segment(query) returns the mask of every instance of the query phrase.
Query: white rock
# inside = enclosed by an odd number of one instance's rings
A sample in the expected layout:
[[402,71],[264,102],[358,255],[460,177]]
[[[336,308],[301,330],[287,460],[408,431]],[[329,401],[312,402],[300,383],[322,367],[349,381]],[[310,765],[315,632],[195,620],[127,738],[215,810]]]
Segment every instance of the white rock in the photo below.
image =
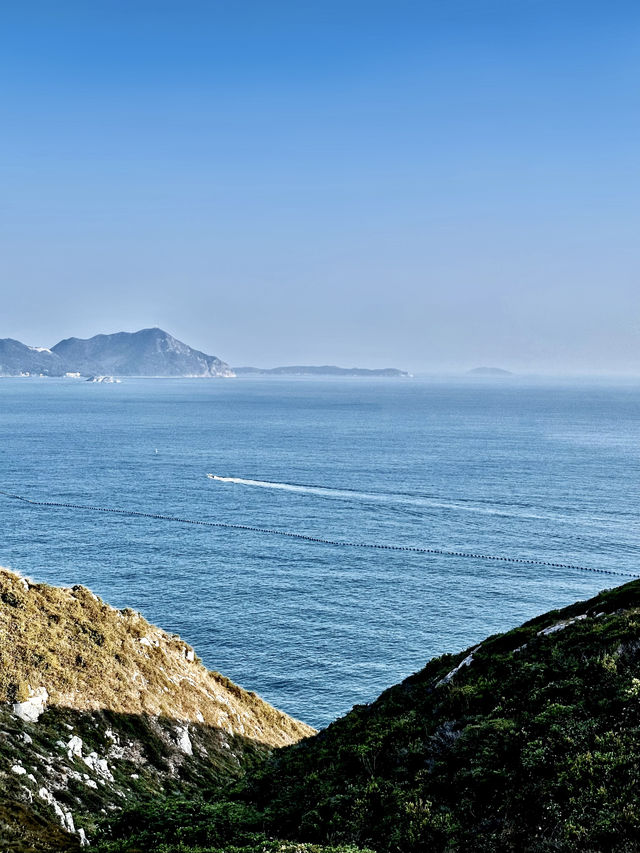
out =
[[32,738],[31,737],[28,733],[24,732],[22,734],[22,739],[25,744],[32,744],[33,742]]
[[[73,828],[73,818],[69,812],[65,813],[60,806],[52,794],[44,786],[38,790],[38,796],[47,803],[52,806],[55,813],[64,829],[68,829],[69,820]],[[74,829],[69,830],[73,833]]]
[[470,666],[473,660],[473,655],[479,650],[480,646],[478,646],[451,671],[439,681],[438,681],[436,686],[440,686],[449,683],[456,674],[464,667]]
[[11,768],[12,772],[16,774],[17,775],[25,775],[27,771],[26,772],[25,768],[19,765],[13,765]]
[[23,702],[15,703],[13,705],[12,711],[14,715],[26,722],[36,722],[45,709],[48,698],[48,691],[43,687],[33,691],[31,696]]
[[544,629],[538,632],[538,635],[548,635],[564,629],[565,628],[577,621],[583,620],[587,618],[586,614],[582,614],[577,616],[555,624]]
[[82,758],[82,749],[83,743],[82,739],[78,735],[74,735],[69,741],[66,746],[69,759],[72,760],[74,756]]
[[81,846],[89,846],[89,842],[86,836],[84,829],[80,828],[78,831],[78,834]]
[[191,649],[185,648],[185,657],[187,661],[192,662],[195,660],[195,653],[193,649]]
[[97,783],[93,780],[89,778],[89,779],[86,780],[86,785],[91,788],[93,789],[97,789],[98,787]]
[[193,747],[189,735],[187,726],[182,727],[178,727],[176,731],[177,737],[177,745],[180,750],[187,755],[193,755]]
[[200,711],[197,711],[196,716],[197,720],[201,723],[205,723],[205,719],[203,715]]
[[100,776],[113,782],[113,776],[108,767],[106,759],[100,759],[96,753],[92,751],[88,756],[84,756],[82,760],[84,761],[86,765]]

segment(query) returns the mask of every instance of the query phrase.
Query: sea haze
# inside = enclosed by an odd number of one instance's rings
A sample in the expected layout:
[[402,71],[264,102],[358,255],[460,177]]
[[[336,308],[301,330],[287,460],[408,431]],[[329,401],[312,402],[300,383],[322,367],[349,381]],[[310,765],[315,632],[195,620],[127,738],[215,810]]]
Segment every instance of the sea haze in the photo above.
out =
[[[0,488],[41,500],[95,505],[283,530],[318,537],[508,555],[640,574],[640,391],[635,384],[518,384],[515,380],[450,382],[347,379],[262,379],[224,380],[125,380],[119,385],[96,385],[78,380],[0,379]],[[39,580],[61,585],[85,584],[114,606],[138,608],[147,618],[193,643],[205,663],[308,723],[321,726],[424,665],[432,655],[460,649],[538,613],[592,594],[626,579],[576,570],[403,552],[348,549],[249,531],[197,526],[79,510],[34,507],[0,496],[0,562]]]

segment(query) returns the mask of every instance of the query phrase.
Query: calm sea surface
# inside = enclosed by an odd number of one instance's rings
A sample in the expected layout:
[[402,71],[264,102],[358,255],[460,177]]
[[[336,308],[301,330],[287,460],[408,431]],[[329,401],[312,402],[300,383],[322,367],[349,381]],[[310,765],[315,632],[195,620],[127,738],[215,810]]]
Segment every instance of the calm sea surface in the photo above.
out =
[[[528,384],[480,382],[258,379],[216,380],[124,380],[120,385],[97,385],[76,380],[0,379],[0,488],[41,500],[88,504],[273,528],[319,537],[420,546],[558,561],[640,574],[640,387],[635,384]],[[85,584],[114,606],[138,608],[148,619],[192,642],[205,663],[310,724],[321,726],[419,668],[433,655],[459,649],[544,611],[626,580],[581,571],[430,555],[340,548],[264,534],[81,511],[32,507],[0,496],[0,562],[36,579],[60,585]],[[260,482],[256,484],[210,480],[206,473]]]

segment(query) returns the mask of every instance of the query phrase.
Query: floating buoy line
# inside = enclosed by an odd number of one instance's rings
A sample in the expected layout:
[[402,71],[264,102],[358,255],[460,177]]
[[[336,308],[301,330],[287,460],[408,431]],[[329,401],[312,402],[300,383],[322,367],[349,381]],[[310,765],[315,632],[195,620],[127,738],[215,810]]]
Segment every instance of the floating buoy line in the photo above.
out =
[[277,529],[227,522],[191,519],[176,516],[109,507],[37,500],[0,489],[0,495],[32,506],[53,509],[67,509],[143,518],[190,525],[243,531],[288,538],[318,544],[338,547],[414,553],[517,564],[550,567],[638,579],[639,574],[547,561],[539,559],[487,554],[427,547],[337,540]]

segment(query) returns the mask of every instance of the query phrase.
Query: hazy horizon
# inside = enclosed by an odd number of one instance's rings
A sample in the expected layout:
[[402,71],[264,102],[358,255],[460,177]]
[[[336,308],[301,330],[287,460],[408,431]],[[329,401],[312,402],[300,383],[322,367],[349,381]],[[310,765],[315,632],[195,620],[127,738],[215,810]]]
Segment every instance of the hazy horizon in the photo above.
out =
[[250,0],[234,5],[199,0],[126,3],[27,2],[2,11],[0,66],[6,84],[0,97],[4,203],[0,211],[3,293],[0,338],[11,337],[33,346],[51,346],[61,339],[159,326],[199,350],[219,356],[232,365],[332,364],[365,367],[398,367],[416,374],[456,372],[487,365],[527,374],[640,374],[638,100],[640,9],[636,4],[535,0],[452,0],[446,3],[377,0],[313,3]]

